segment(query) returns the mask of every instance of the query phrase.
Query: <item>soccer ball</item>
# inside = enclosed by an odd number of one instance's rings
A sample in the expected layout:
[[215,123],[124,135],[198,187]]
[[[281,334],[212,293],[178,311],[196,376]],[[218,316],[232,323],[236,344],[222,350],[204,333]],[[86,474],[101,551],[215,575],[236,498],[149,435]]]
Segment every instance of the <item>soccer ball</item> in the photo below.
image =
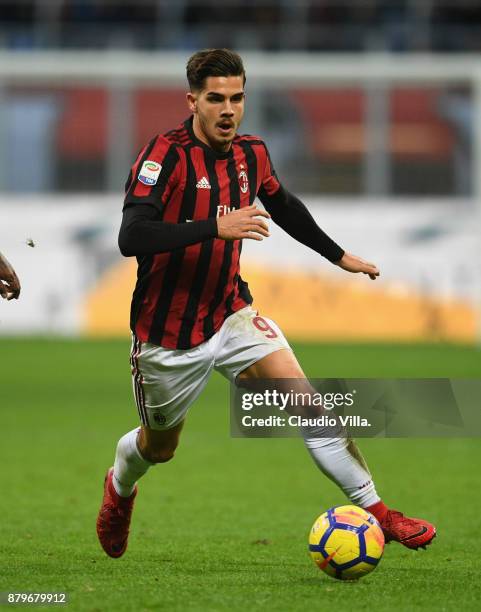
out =
[[385,542],[382,530],[378,522],[373,515],[361,508],[353,505],[345,505],[331,508],[317,518],[309,534],[309,548],[311,556],[319,568],[330,576],[342,580],[356,580],[369,573],[376,567],[382,556]]

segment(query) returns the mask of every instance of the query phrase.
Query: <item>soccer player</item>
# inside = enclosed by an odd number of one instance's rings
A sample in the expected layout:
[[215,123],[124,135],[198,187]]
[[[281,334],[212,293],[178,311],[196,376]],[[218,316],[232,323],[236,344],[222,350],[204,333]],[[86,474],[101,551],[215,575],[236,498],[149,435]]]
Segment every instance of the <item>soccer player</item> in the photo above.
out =
[[[348,272],[367,274],[373,281],[380,274],[376,266],[346,252],[321,230],[301,201],[282,186],[274,170],[266,145],[259,137],[236,134],[244,114],[245,94],[245,72],[240,56],[224,48],[196,52],[187,63],[187,103],[192,115],[179,127],[162,136],[155,136],[140,152],[128,177],[119,242],[123,256],[137,256],[138,274],[132,302],[130,323],[133,337],[131,360],[134,393],[142,426],[125,434],[118,442],[114,464],[105,477],[103,500],[97,520],[97,533],[104,551],[113,558],[125,553],[138,480],[153,466],[173,458],[188,409],[204,388],[213,368],[233,382],[261,379],[295,379],[309,383],[277,324],[254,311],[247,283],[240,277],[239,262],[243,239],[262,240],[270,235],[266,221],[270,218],[294,238]],[[315,464],[344,491],[352,503],[368,510],[379,520],[387,540],[395,540],[412,549],[427,545],[435,535],[435,527],[423,520],[409,518],[387,507],[378,496],[369,470],[353,441],[345,437],[323,437],[322,427],[307,427],[300,429]],[[256,196],[264,203],[265,211],[255,207]]]
[[21,289],[20,282],[13,268],[6,258],[0,252],[0,294],[2,298],[9,300],[14,299],[18,299]]

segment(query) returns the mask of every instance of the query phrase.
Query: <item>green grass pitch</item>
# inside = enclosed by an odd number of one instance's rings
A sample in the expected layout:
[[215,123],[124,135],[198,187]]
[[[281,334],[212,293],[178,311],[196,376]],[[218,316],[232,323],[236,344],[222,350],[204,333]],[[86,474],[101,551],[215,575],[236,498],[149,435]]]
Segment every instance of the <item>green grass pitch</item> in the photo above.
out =
[[[330,506],[345,501],[336,487],[317,471],[299,439],[231,439],[229,435],[227,383],[216,374],[201,398],[191,410],[175,460],[152,469],[140,484],[128,552],[121,560],[111,560],[100,550],[94,528],[106,468],[111,465],[117,438],[138,424],[130,386],[127,341],[4,339],[0,341],[1,384],[0,389],[1,461],[0,591],[68,592],[70,610],[332,610],[479,610],[481,565],[480,488],[481,445],[478,439],[364,440],[359,441],[385,502],[405,512],[431,519],[438,526],[438,537],[427,551],[412,552],[396,544],[387,545],[381,564],[371,575],[356,583],[340,583],[320,573],[307,554],[307,533],[316,516]],[[413,376],[481,377],[481,362],[479,350],[452,346],[298,345],[295,350],[307,373],[316,377]]]

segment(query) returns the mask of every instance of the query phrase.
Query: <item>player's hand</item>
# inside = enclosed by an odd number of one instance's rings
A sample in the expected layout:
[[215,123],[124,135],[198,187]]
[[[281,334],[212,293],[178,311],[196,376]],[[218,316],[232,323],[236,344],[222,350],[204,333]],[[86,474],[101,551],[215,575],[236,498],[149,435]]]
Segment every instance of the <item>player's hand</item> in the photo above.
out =
[[367,262],[362,259],[361,258],[346,252],[345,252],[342,258],[334,264],[351,273],[358,273],[360,272],[368,275],[374,281],[380,274],[379,269],[372,263]]
[[267,223],[261,217],[269,219],[270,215],[266,211],[259,209],[254,205],[232,211],[226,215],[217,218],[218,237],[227,241],[243,239],[263,240],[263,237],[269,237],[269,232]]
[[19,280],[13,268],[5,257],[0,252],[0,294],[2,298],[6,298],[7,300],[18,299],[21,289]]

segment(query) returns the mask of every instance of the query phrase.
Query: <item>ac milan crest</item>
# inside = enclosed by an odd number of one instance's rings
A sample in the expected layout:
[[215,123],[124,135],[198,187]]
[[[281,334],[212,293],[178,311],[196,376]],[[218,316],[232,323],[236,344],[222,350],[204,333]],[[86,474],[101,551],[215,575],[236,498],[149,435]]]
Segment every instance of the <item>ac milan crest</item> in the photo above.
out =
[[243,194],[247,193],[247,192],[249,188],[248,178],[246,172],[242,169],[238,176],[239,179],[240,189]]

